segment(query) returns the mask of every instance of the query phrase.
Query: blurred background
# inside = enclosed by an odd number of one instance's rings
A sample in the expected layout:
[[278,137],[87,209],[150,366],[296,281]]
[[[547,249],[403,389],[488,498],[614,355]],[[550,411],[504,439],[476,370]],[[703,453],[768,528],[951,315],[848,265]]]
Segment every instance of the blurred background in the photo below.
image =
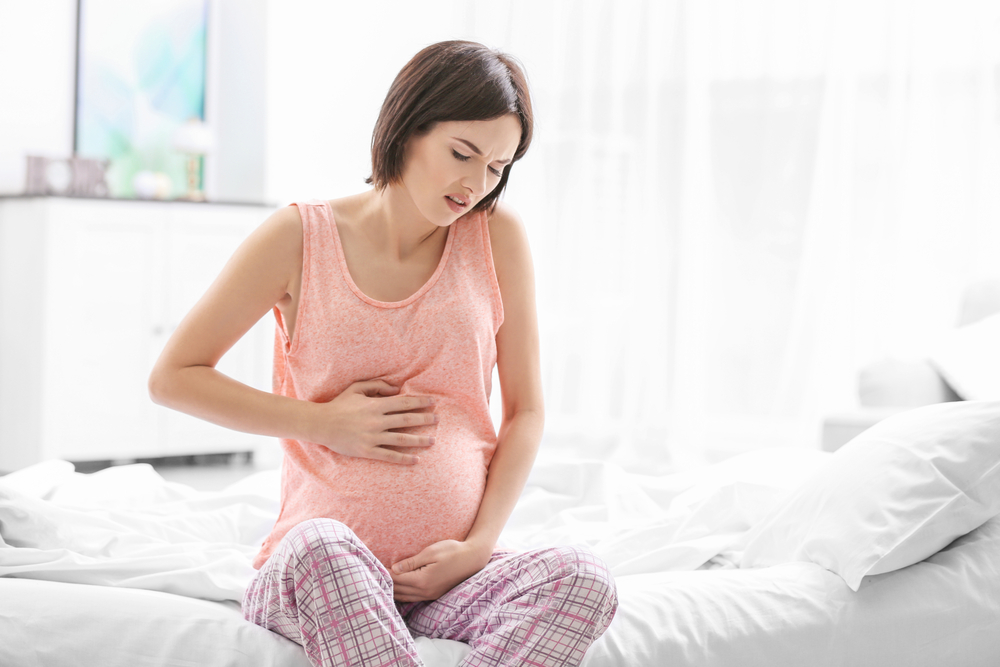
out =
[[[176,58],[186,83],[179,98],[152,105],[173,112],[167,148],[132,150],[105,174],[112,197],[192,200],[189,178],[209,203],[259,206],[254,221],[295,200],[340,197],[366,189],[371,131],[385,92],[400,67],[423,46],[443,39],[471,39],[507,51],[523,62],[531,84],[536,114],[535,139],[527,156],[513,168],[506,196],[527,224],[535,259],[547,410],[547,448],[610,459],[632,469],[663,470],[709,462],[763,446],[820,447],[824,420],[859,406],[859,373],[875,359],[924,357],[939,338],[956,327],[965,290],[1000,273],[1000,4],[994,0],[678,0],[338,2],[295,0],[218,0],[138,3],[157,16],[187,16],[186,23],[154,22],[167,37],[149,32],[110,0],[82,0],[90,11],[89,52],[123,60],[122,71],[151,74],[177,34],[202,38]],[[0,1],[0,193],[17,200],[30,182],[26,156],[86,157],[80,133],[125,113],[106,76],[103,87],[78,85],[78,0]],[[168,137],[142,109],[123,124]],[[8,342],[20,316],[9,298],[0,313]],[[266,385],[269,357],[254,372]],[[269,320],[258,353],[268,354]]]

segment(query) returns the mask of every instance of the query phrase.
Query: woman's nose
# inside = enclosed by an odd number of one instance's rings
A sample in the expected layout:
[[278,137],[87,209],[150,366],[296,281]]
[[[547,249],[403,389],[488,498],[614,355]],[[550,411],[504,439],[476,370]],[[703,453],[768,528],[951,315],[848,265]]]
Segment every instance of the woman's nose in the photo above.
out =
[[472,195],[477,197],[484,196],[487,179],[486,168],[481,169],[474,169],[468,174],[464,180],[464,185],[470,189]]

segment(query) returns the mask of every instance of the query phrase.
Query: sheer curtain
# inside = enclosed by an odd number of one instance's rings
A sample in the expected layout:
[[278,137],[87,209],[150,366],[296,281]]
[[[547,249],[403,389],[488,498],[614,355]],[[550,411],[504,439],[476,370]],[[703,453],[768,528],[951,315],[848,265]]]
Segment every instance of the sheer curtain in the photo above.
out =
[[437,0],[421,3],[372,3],[344,12],[340,4],[286,0],[269,8],[269,198],[279,202],[358,191],[367,172],[367,147],[379,102],[395,72],[419,47],[442,38],[469,38],[512,52],[526,65],[537,110],[536,140],[525,160],[516,166],[506,199],[519,210],[529,230],[536,264],[547,410],[546,447],[613,459],[629,467],[651,471],[715,460],[749,449],[770,445],[817,446],[822,415],[854,405],[856,372],[868,360],[887,354],[919,354],[934,336],[953,326],[962,287],[979,276],[1000,273],[1000,2],[853,0],[562,0]]
[[953,326],[962,287],[979,276],[1000,273],[1000,106],[1000,2],[775,0],[549,2],[474,3],[466,18],[468,35],[516,53],[527,65],[538,107],[537,144],[512,181],[509,197],[529,224],[537,264],[550,441],[647,469],[712,461],[751,448],[774,445],[816,446],[823,414],[856,404],[856,371],[880,355],[919,355],[933,337]]

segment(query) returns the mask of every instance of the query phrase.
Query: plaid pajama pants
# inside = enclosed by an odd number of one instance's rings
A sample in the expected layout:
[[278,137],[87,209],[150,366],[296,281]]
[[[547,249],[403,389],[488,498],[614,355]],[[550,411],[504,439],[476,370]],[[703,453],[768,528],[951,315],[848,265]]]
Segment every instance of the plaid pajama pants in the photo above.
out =
[[616,587],[604,563],[586,549],[561,547],[516,554],[496,554],[487,567],[434,601],[396,604],[390,574],[348,527],[331,519],[315,519],[301,523],[287,534],[247,589],[243,603],[243,615],[249,621],[302,644],[313,666],[416,667],[421,666],[410,632],[414,635],[463,641],[473,648],[463,663],[466,667],[521,665],[548,667],[579,665],[588,647],[609,625],[617,606]]

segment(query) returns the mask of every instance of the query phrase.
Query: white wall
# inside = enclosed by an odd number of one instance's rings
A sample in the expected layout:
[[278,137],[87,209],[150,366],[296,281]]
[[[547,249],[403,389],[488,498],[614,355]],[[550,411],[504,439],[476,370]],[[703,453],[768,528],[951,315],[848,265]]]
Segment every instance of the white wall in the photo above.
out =
[[213,129],[217,148],[206,160],[206,192],[210,198],[218,201],[255,203],[265,201],[266,97],[267,84],[265,77],[267,49],[266,40],[267,0],[212,0],[209,33],[209,74],[207,82],[206,120]]
[[441,39],[468,38],[521,57],[531,80],[536,116],[536,136],[505,197],[524,216],[535,259],[548,433],[629,434],[637,452],[652,452],[666,437],[673,453],[728,454],[751,445],[816,444],[822,415],[855,406],[858,367],[884,354],[911,354],[952,326],[961,288],[979,272],[996,273],[998,190],[997,133],[996,1],[901,3],[890,0],[776,0],[699,2],[648,0],[531,0],[332,3],[269,0],[267,198],[280,204],[303,198],[340,196],[364,189],[371,130],[386,90],[399,68],[422,46]]
[[75,73],[76,0],[33,0],[26,2],[3,0],[0,4],[0,130],[0,194],[18,193],[24,190],[26,154],[60,157],[69,156],[72,151]]
[[468,13],[461,0],[430,0],[423,2],[314,2],[307,0],[269,0],[267,78],[267,135],[266,200],[280,204],[311,198],[332,198],[359,192],[367,188],[362,180],[370,174],[370,136],[385,94],[399,69],[421,48],[440,40],[462,38]]

